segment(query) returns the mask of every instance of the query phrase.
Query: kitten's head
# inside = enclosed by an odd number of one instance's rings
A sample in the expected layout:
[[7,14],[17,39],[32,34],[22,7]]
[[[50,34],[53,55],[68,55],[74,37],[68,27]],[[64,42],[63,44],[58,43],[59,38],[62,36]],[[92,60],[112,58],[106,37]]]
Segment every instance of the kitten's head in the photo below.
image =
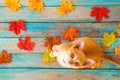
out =
[[58,62],[63,66],[69,68],[81,68],[86,67],[94,63],[94,61],[90,59],[86,58],[86,57],[83,51],[84,46],[84,42],[79,42],[81,43],[77,43],[63,44],[53,46],[52,50],[53,48],[53,50],[50,55],[52,57],[56,57]]

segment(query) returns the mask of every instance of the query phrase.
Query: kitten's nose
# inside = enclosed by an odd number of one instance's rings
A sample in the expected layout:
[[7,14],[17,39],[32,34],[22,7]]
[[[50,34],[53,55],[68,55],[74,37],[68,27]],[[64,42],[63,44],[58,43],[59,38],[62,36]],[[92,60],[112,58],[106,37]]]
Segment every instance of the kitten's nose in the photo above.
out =
[[71,60],[68,62],[71,64],[73,64],[73,61]]

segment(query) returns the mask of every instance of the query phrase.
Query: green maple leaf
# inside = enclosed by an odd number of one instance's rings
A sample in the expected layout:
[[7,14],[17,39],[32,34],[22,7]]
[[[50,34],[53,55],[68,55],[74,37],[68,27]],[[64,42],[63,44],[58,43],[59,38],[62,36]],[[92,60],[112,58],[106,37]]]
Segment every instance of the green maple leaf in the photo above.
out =
[[50,63],[51,62],[55,62],[57,60],[54,58],[50,57],[51,50],[49,49],[47,49],[43,54],[41,57],[41,60],[46,64]]
[[116,29],[115,31],[118,35],[119,37],[120,35],[120,29]]
[[114,32],[113,34],[113,32],[111,33],[110,34],[105,32],[104,34],[103,32],[103,39],[100,40],[100,42],[104,45],[102,46],[108,47],[117,40],[116,39]]

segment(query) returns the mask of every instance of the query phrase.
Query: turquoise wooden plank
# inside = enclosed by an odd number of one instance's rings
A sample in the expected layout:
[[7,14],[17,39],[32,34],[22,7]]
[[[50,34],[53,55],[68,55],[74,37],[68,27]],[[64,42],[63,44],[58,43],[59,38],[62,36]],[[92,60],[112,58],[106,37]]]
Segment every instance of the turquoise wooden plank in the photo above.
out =
[[[17,53],[15,54],[22,53],[43,53],[46,49],[44,46],[44,39],[46,38],[31,38],[31,41],[35,42],[36,45],[35,46],[33,49],[33,51],[29,51],[21,50],[17,47],[18,39],[19,38],[1,38],[0,41],[0,50],[3,50],[4,49],[12,53]],[[115,43],[111,44],[110,48],[108,48],[102,47],[102,46],[99,41],[101,38],[94,38],[101,47],[102,48],[104,52],[114,52],[114,48],[115,46],[119,46],[120,44],[120,38],[118,38],[118,39]],[[15,47],[10,47],[13,46]]]
[[[33,49],[33,51],[29,51],[21,50],[17,47],[18,39],[19,38],[1,38],[0,41],[0,50],[3,50],[4,49],[10,52],[15,53],[24,53],[22,52],[28,53],[32,53],[30,52],[34,53],[38,53],[46,51],[45,50],[45,48],[43,44],[44,42],[43,43],[44,39],[45,38],[32,38],[31,41],[34,41],[36,45],[35,46]],[[13,46],[15,47],[10,47]]]
[[[47,64],[43,64],[45,63],[39,58],[43,55],[41,53],[37,54],[29,54],[25,53],[23,54],[19,53],[21,54],[13,54],[12,57],[12,62],[10,63],[0,65],[0,69],[6,69],[10,68],[14,69],[19,68],[45,68],[56,69],[60,68],[58,69],[66,69],[64,67],[60,66],[58,62],[57,61],[52,63]],[[95,70],[98,69],[119,69],[120,67],[117,67],[117,66],[110,63],[106,61],[102,61],[101,65],[99,67],[95,68]],[[111,56],[115,59],[119,61],[120,61],[120,60],[118,60],[114,53],[104,53],[110,55]],[[87,68],[83,68],[86,69],[91,69],[89,67]]]
[[3,69],[1,70],[0,71],[0,79],[3,80],[9,80],[7,79],[12,80],[60,80],[58,79],[63,80],[119,80],[120,78],[120,70],[78,70],[80,71],[76,70],[58,69]]
[[[71,12],[66,15],[59,15],[57,12],[55,7],[47,7],[43,9],[45,10],[42,10],[40,14],[37,14],[37,13],[33,11],[33,12],[28,10],[28,7],[24,7],[19,10],[18,12],[14,12],[9,9],[10,8],[4,7],[0,7],[0,22],[9,22],[7,21],[22,19],[26,21],[27,22],[95,22],[95,18],[91,17],[90,15],[90,11],[92,7],[93,6],[76,6],[76,8]],[[110,9],[111,13],[110,11],[109,16],[110,16],[109,19],[107,19],[103,18],[103,22],[114,21],[120,21],[120,10],[119,12],[120,6],[105,6]]]
[[[72,0],[73,4],[76,5],[120,5],[120,1],[118,0]],[[41,0],[44,2],[45,6],[56,6],[60,5],[60,1],[62,0]],[[24,6],[28,6],[28,4],[27,0],[19,0],[22,5]],[[4,6],[4,0],[0,0],[0,6]]]
[[31,37],[40,37],[38,38],[52,37],[56,35],[61,36],[61,32],[64,30],[69,29],[71,27],[76,27],[79,31],[80,36],[83,37],[101,37],[104,32],[108,32],[108,33],[112,32],[116,29],[118,28],[118,22],[111,22],[97,23],[93,23],[87,22],[89,23],[85,22],[87,23],[75,22],[60,22],[62,23],[58,22],[37,22],[33,23],[35,22],[29,22],[31,23],[27,22],[26,25],[26,29],[27,29],[26,31],[22,31],[19,35],[15,35],[13,32],[7,31],[10,29],[8,29],[9,24],[5,22],[6,23],[0,23],[0,37],[3,38],[18,37],[24,37],[28,35]]

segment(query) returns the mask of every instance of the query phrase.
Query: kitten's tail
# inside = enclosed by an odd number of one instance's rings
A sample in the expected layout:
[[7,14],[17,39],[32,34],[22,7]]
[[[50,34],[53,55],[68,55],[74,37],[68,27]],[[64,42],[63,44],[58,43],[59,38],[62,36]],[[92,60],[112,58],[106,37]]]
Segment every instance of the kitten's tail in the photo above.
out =
[[105,54],[102,55],[102,60],[104,60],[112,63],[118,66],[119,68],[120,66],[120,62],[114,59],[110,56]]

